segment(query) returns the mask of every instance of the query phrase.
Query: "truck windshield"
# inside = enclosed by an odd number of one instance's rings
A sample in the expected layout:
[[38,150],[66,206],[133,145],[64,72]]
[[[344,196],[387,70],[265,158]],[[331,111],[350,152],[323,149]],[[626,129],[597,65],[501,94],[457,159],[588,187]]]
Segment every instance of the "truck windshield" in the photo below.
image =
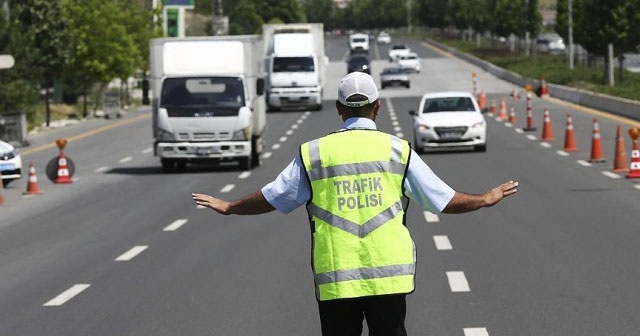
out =
[[275,57],[273,61],[273,72],[311,72],[315,71],[314,62],[313,57]]
[[245,99],[242,79],[237,77],[199,77],[197,78],[168,78],[163,82],[160,106],[169,109],[174,108],[182,108],[197,109],[217,107],[228,108],[239,108],[245,105]]

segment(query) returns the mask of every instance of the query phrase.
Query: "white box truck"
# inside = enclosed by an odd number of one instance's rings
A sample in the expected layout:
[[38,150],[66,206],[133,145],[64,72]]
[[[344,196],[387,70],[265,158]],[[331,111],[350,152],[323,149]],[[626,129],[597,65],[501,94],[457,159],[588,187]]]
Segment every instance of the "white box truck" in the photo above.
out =
[[267,75],[267,104],[269,110],[277,110],[288,107],[303,108],[318,110],[322,108],[325,69],[328,62],[325,52],[323,23],[295,23],[291,24],[263,24],[263,33],[265,64]]
[[152,100],[154,153],[159,158],[164,172],[170,172],[176,169],[184,169],[188,163],[204,163],[231,160],[239,162],[240,169],[248,170],[260,164],[260,156],[264,147],[264,136],[266,129],[266,106],[263,93],[265,88],[262,41],[259,35],[232,36],[165,38],[152,39],[150,43],[150,76]]

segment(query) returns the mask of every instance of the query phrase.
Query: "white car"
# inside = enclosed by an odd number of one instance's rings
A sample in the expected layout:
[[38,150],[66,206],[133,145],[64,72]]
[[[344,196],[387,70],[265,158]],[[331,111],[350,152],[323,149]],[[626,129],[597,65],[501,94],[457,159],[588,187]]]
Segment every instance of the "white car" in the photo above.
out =
[[391,62],[396,61],[399,57],[400,56],[406,55],[411,52],[410,48],[406,45],[400,44],[396,45],[393,45],[389,51],[389,61]]
[[377,38],[377,42],[380,44],[390,44],[391,42],[391,38],[389,34],[385,32],[380,32]]
[[0,172],[2,180],[3,186],[7,186],[11,181],[16,180],[21,178],[22,170],[22,160],[16,148],[10,144],[4,141],[0,141]]
[[412,52],[411,52],[406,55],[400,55],[397,60],[398,65],[407,71],[420,73],[421,68],[421,64],[420,59],[416,53]]
[[360,33],[356,33],[349,36],[349,46],[351,54],[358,53],[368,53],[370,48],[369,38],[369,34]]
[[420,153],[427,149],[463,147],[471,147],[478,151],[485,152],[487,147],[486,126],[486,121],[472,94],[467,92],[447,91],[424,94],[419,103],[418,110],[409,112],[414,118],[414,149]]

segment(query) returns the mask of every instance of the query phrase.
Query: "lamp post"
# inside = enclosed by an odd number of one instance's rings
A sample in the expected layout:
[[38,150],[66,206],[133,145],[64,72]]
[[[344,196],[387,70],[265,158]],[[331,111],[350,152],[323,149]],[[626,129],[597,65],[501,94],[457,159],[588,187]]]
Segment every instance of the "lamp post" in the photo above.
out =
[[411,0],[407,0],[406,7],[407,5],[407,29],[409,34],[410,34],[412,29],[411,22]]
[[574,56],[573,35],[573,31],[572,8],[572,0],[567,0],[568,23],[568,33],[569,55],[568,53],[569,61],[569,68],[572,69],[574,68]]

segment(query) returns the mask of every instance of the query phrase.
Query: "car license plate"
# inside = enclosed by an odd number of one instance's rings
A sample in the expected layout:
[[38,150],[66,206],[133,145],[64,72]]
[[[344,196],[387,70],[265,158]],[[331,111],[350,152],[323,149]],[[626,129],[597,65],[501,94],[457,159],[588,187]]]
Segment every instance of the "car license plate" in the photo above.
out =
[[458,139],[460,138],[460,134],[455,132],[445,132],[440,135],[440,138],[444,140],[449,140]]
[[219,153],[219,149],[218,151],[215,147],[203,147],[201,148],[197,148],[196,150],[196,154],[199,155],[208,155],[216,153]]
[[14,164],[10,163],[6,163],[4,164],[0,164],[0,171],[3,171],[14,170],[15,168]]

